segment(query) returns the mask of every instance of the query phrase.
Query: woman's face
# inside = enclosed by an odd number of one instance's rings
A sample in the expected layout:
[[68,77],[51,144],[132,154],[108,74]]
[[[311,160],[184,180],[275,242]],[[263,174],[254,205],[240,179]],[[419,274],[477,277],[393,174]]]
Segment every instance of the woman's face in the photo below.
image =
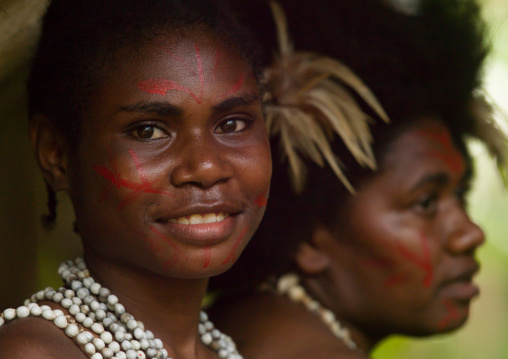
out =
[[105,79],[92,96],[83,115],[82,136],[76,155],[69,160],[70,193],[76,212],[78,228],[84,240],[85,253],[125,265],[132,265],[165,275],[185,278],[210,276],[223,272],[234,263],[260,222],[265,206],[271,172],[270,154],[256,82],[249,67],[243,59],[217,39],[199,32],[184,33],[179,40],[161,35],[135,49],[123,49],[114,54],[111,66],[105,70]]
[[357,195],[353,197],[346,218],[340,220],[341,225],[326,249],[332,257],[333,297],[337,299],[335,308],[347,322],[380,335],[395,333],[423,335],[455,329],[467,319],[471,300],[478,295],[478,289],[471,281],[479,267],[474,257],[476,248],[484,242],[484,233],[467,215],[463,198],[469,186],[469,170],[463,156],[454,144],[446,127],[437,120],[427,119],[419,122],[396,138],[388,152],[382,160],[382,169],[380,173],[359,187]]

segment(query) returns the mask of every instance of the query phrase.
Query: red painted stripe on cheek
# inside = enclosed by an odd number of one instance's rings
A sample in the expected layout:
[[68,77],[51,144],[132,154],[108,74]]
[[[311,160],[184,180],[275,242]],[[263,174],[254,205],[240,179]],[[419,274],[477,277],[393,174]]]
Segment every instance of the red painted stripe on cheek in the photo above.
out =
[[172,240],[167,237],[163,234],[158,231],[154,228],[153,227],[149,229],[167,243],[174,249],[176,253],[180,256],[186,261],[188,262],[189,261],[186,255],[174,244]]

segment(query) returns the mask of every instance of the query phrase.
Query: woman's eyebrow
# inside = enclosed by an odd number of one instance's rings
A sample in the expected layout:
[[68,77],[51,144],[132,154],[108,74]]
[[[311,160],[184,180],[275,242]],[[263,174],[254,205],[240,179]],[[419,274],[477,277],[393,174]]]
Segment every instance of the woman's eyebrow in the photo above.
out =
[[409,193],[418,191],[421,188],[425,186],[430,184],[439,186],[443,186],[447,185],[450,181],[450,178],[448,174],[444,172],[437,172],[439,173],[435,173],[428,175],[425,176],[421,179],[413,186],[410,188]]
[[123,106],[119,107],[121,112],[136,113],[145,113],[156,114],[160,116],[175,116],[180,115],[184,112],[179,108],[173,105],[168,102],[140,102],[133,105]]
[[259,98],[257,94],[248,93],[244,92],[232,97],[228,98],[217,104],[213,106],[213,112],[226,112],[240,106],[250,105],[259,101]]

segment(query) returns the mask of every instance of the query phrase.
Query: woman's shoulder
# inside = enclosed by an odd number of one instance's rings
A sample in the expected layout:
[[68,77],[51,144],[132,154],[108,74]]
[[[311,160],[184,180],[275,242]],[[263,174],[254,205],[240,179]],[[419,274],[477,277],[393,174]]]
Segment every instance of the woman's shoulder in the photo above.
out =
[[62,330],[56,327],[53,323],[41,318],[27,317],[6,322],[0,328],[0,357],[7,359],[11,358],[22,359],[55,358],[53,359],[66,358],[86,358],[86,356],[72,339],[68,338]]

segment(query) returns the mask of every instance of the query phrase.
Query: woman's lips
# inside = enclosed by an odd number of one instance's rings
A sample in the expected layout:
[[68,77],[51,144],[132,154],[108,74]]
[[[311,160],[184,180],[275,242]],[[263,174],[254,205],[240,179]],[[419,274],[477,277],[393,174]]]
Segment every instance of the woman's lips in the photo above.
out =
[[449,283],[441,289],[441,294],[447,298],[462,301],[468,301],[470,300],[479,294],[479,288],[475,284],[470,281],[458,281]]
[[215,213],[195,214],[175,219],[163,220],[159,220],[156,222],[162,233],[169,239],[182,243],[204,247],[221,242],[231,237],[238,226],[241,216],[240,214],[219,213]]

